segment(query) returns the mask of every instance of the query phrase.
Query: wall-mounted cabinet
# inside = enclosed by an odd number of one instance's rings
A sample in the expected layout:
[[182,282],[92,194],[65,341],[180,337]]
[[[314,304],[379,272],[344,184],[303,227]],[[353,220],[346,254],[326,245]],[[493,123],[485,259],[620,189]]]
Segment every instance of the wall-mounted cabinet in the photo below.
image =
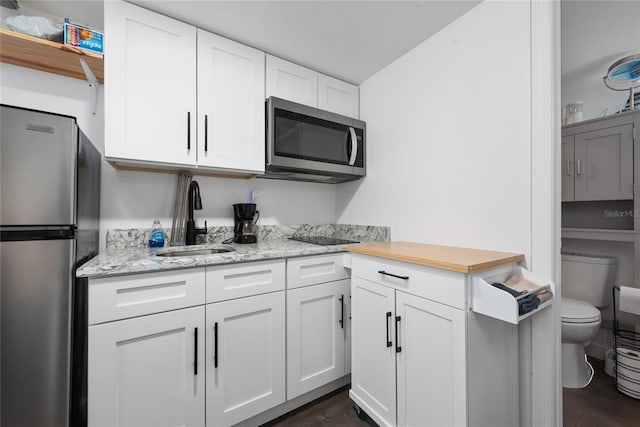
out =
[[634,195],[633,166],[633,124],[628,124],[617,126],[562,136],[562,201],[619,200],[633,199]]
[[351,84],[319,73],[315,71],[267,54],[266,65],[266,98],[273,96],[317,108],[355,118],[359,118],[359,88]]
[[105,93],[105,157],[115,163],[258,174],[264,172],[264,53],[257,50],[198,29],[190,25],[124,2],[105,2],[105,32],[110,35],[106,45],[107,57],[105,68],[108,83]]

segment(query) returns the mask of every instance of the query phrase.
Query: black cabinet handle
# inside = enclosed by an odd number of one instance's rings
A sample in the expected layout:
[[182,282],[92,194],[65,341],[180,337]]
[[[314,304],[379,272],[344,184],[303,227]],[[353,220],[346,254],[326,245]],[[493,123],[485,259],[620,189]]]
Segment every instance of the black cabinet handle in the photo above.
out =
[[344,296],[342,293],[341,296],[339,299],[339,300],[341,304],[341,318],[339,321],[340,324],[342,329],[344,329]]
[[392,314],[391,312],[387,312],[386,315],[386,347],[391,347],[392,345],[392,343],[390,339],[390,320],[392,316]]
[[204,151],[207,152],[208,150],[208,115],[205,115],[204,128]]
[[187,112],[187,147],[189,151],[191,147],[190,141],[191,139],[191,129],[190,116],[190,112]]
[[214,324],[214,368],[218,368],[218,324],[216,321]]
[[194,329],[194,375],[197,375],[198,359],[198,329],[196,326]]
[[383,270],[379,270],[378,273],[381,274],[386,275],[397,278],[405,280],[409,280],[409,276],[402,276],[390,273],[387,272]]
[[399,325],[401,320],[401,316],[396,316],[395,321],[396,344],[396,353],[402,352],[401,351],[401,347],[399,344],[400,341],[399,336],[400,338],[399,331]]

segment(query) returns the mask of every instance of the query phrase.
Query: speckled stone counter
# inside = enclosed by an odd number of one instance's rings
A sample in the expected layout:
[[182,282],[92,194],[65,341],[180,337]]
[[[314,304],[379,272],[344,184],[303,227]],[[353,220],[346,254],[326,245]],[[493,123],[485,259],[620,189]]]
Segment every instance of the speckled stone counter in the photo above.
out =
[[[347,245],[333,245],[325,246],[289,240],[288,236],[299,234],[333,236],[363,242],[372,242],[389,241],[390,236],[389,227],[381,227],[346,225],[334,225],[325,226],[271,226],[268,233],[262,235],[263,239],[254,244],[228,244],[236,251],[219,254],[171,257],[160,257],[155,254],[161,252],[211,248],[220,244],[222,237],[213,242],[200,245],[151,249],[144,247],[129,247],[120,239],[111,240],[119,243],[104,251],[79,268],[75,274],[79,277],[87,277],[92,278],[186,268],[283,258],[344,252]],[[144,236],[144,231],[135,232],[131,230],[110,230],[111,235]],[[133,241],[140,242],[137,236]]]

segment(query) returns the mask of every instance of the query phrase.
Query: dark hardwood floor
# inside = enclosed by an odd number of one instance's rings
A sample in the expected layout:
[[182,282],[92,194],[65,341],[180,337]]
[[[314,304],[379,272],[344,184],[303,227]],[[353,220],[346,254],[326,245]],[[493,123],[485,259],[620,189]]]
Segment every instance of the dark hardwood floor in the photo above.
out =
[[264,425],[270,427],[321,427],[328,426],[351,427],[362,427],[377,426],[372,420],[361,420],[355,412],[353,403],[348,395],[348,386],[331,394],[316,400],[271,422]]
[[[586,389],[563,389],[563,421],[564,427],[640,427],[640,401],[627,396],[618,392],[615,386],[615,379],[604,373],[604,361],[597,359],[589,358],[596,371],[592,382]],[[371,419],[360,420],[354,410],[353,403],[348,396],[348,387],[321,398],[275,420],[265,425],[271,427],[323,427],[327,426],[350,427],[362,427],[377,426]]]
[[563,389],[563,422],[565,427],[590,427],[594,426],[609,427],[640,427],[640,401],[618,392],[616,388],[615,378],[608,376],[604,371],[604,360],[589,358],[590,363],[594,366],[595,372],[594,378],[589,386],[583,389]]

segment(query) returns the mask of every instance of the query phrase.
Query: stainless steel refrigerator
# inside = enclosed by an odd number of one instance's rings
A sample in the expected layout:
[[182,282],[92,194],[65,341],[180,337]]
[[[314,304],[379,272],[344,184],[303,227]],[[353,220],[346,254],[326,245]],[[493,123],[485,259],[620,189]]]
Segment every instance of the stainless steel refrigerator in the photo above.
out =
[[70,422],[71,387],[74,305],[75,269],[98,252],[101,155],[77,126],[76,118],[2,105],[0,112],[0,319],[1,338],[0,343],[1,368],[0,373],[0,423],[3,427],[22,426],[67,426]]

